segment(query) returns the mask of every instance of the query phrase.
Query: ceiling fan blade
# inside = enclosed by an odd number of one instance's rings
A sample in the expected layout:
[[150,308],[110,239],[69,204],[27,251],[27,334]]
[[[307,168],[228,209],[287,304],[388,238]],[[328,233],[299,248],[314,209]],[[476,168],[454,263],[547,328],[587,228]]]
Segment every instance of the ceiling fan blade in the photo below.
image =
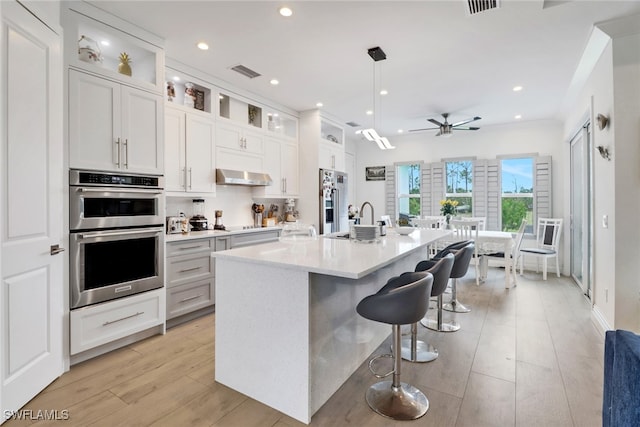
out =
[[440,122],[434,119],[430,118],[428,119],[426,119],[430,122],[438,126],[443,126],[443,123]]
[[454,127],[466,124],[471,122],[476,121],[481,119],[482,118],[477,116],[463,121],[462,121],[452,124],[453,128]]
[[417,132],[421,131],[430,130],[440,129],[440,127],[432,127],[434,128],[429,128],[413,129],[409,130],[409,132]]
[[456,127],[455,130],[478,130],[481,128],[477,127]]

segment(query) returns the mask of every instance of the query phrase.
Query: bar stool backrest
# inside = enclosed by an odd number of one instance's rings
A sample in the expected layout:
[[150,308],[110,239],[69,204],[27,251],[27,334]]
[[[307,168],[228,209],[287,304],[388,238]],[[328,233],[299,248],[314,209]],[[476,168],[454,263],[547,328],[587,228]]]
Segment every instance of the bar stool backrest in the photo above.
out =
[[473,243],[469,243],[468,245],[454,253],[454,264],[451,272],[450,277],[455,279],[460,278],[465,276],[468,270],[469,265],[472,258],[475,250],[475,246]]
[[437,260],[429,260],[418,263],[416,267],[416,271],[425,271],[430,273],[434,276],[431,297],[435,297],[442,294],[445,290],[447,286],[454,263],[455,258],[452,252]]

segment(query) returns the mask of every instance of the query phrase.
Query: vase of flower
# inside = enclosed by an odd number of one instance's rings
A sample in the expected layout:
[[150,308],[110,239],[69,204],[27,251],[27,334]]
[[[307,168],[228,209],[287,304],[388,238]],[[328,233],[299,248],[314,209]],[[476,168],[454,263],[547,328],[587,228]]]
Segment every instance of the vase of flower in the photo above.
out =
[[446,222],[445,229],[451,229],[450,221],[452,216],[456,214],[457,210],[457,206],[460,203],[456,200],[445,199],[440,201],[441,209],[441,214],[446,217]]

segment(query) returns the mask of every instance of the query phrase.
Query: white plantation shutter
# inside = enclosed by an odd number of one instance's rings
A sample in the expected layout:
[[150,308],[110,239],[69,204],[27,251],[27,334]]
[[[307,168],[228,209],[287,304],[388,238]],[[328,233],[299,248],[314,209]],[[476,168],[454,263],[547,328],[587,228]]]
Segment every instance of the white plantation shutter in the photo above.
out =
[[473,181],[473,206],[472,211],[474,217],[488,217],[487,182],[487,160],[474,160],[473,165],[473,173],[472,177]]
[[486,180],[487,196],[486,194],[487,205],[486,218],[487,216],[486,229],[491,230],[501,230],[501,191],[501,173],[500,160],[496,159],[491,159],[486,161]]
[[423,210],[423,215],[440,215],[440,200],[445,199],[445,165],[442,161],[438,163],[432,163],[429,165],[431,170],[431,180],[430,187],[422,190],[424,198],[425,191],[429,191],[429,195],[431,203],[431,207],[430,212],[426,213]]
[[397,218],[396,211],[397,200],[396,185],[396,169],[395,165],[389,165],[385,167],[385,214],[390,216],[394,224]]
[[431,164],[423,164],[421,171],[421,215],[425,216],[428,215],[432,215],[431,210],[432,205],[431,186],[432,179],[431,170]]
[[534,158],[534,212],[535,216],[534,221],[534,226],[536,223],[538,218],[551,218],[553,213],[552,210],[552,161],[551,156],[542,156]]

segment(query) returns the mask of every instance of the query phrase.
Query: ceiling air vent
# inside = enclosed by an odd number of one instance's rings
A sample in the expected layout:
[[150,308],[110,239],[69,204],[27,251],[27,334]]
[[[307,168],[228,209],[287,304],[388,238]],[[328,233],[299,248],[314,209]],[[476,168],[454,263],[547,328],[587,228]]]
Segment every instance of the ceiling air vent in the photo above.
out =
[[233,67],[231,67],[231,70],[233,70],[251,79],[261,76],[262,75],[258,73],[245,66],[241,65],[237,65]]
[[352,127],[359,127],[362,126],[357,123],[352,121],[348,122],[346,124]]
[[472,15],[489,10],[499,8],[500,6],[500,0],[466,0],[468,6],[467,11],[469,15]]

